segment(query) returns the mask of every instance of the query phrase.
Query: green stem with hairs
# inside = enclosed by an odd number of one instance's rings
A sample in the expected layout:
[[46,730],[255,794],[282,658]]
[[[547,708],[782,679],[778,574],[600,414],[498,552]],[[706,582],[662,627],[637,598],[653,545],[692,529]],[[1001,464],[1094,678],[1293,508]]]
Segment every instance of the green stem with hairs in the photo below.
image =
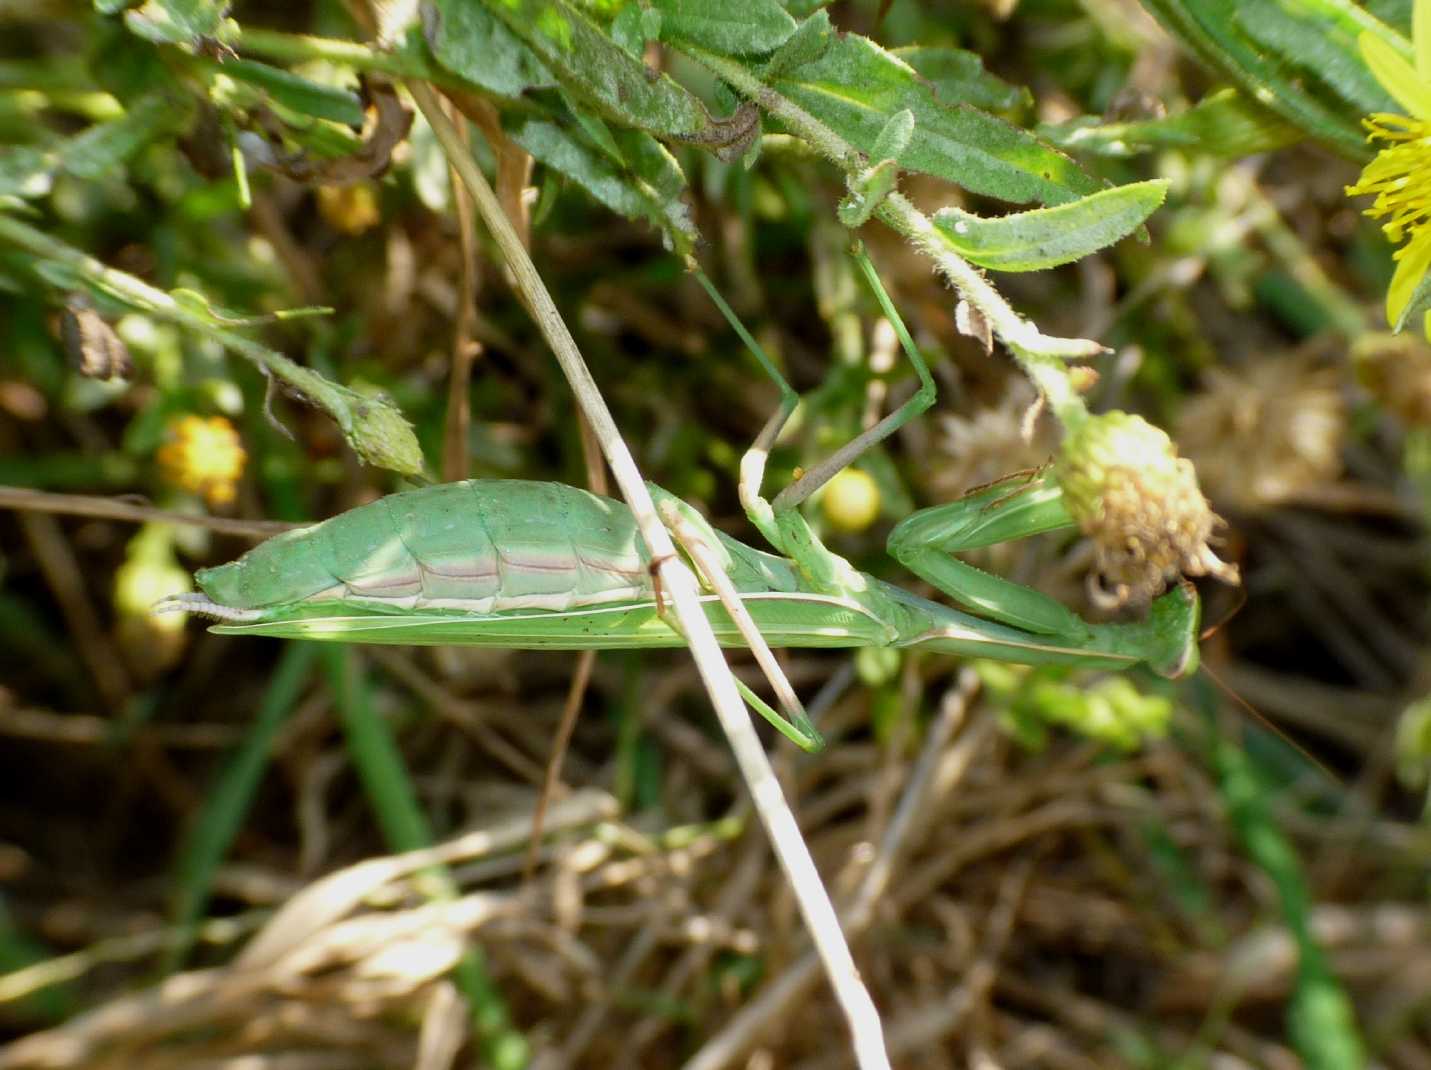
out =
[[[1043,334],[1034,323],[1017,314],[981,272],[952,249],[928,217],[898,192],[890,192],[873,213],[932,260],[939,272],[954,286],[964,300],[981,315],[1039,389],[1060,421],[1071,427],[1087,415],[1085,405],[1070,381],[1063,360],[1100,354],[1105,348],[1091,340],[1059,338]],[[685,53],[702,64],[776,118],[826,158],[854,177],[870,164],[862,153],[813,115],[762,82],[754,73],[735,61],[692,46],[684,46]]]

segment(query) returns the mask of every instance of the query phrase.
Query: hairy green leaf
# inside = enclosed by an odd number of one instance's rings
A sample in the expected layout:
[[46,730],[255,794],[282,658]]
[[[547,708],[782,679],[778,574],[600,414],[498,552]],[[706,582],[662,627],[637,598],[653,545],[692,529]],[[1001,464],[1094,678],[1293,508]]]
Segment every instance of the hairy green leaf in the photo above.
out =
[[871,159],[877,162],[887,159],[895,159],[908,148],[915,129],[915,120],[912,112],[907,109],[903,109],[892,115],[877,137],[870,153]]
[[1027,89],[1010,85],[984,69],[982,57],[961,48],[914,46],[894,50],[892,54],[912,67],[923,78],[930,82],[937,97],[949,104],[965,103],[990,110],[1007,111],[1031,102],[1032,97]]
[[814,61],[824,54],[832,41],[831,26],[828,15],[825,11],[819,10],[799,24],[796,30],[771,58],[764,71],[764,79],[769,81],[795,68]]
[[510,137],[545,166],[569,178],[605,206],[628,218],[646,220],[659,229],[668,243],[680,256],[688,252],[699,238],[681,196],[685,188],[685,178],[674,158],[656,139],[634,130],[609,133],[619,147],[619,159],[613,158],[609,150],[592,142],[581,127],[562,124],[551,118],[522,116],[512,119],[507,130]]
[[960,255],[981,266],[995,270],[1017,272],[1038,270],[1072,262],[1110,245],[1133,232],[1162,204],[1169,184],[1164,180],[1149,180],[1102,191],[1068,204],[988,219],[952,207],[938,211],[933,220],[947,241]]
[[557,81],[551,72],[528,46],[482,5],[471,0],[432,0],[425,26],[427,40],[435,58],[442,66],[494,95],[513,99],[530,89],[551,86]]
[[772,85],[865,153],[870,153],[890,117],[903,108],[912,111],[918,133],[897,159],[900,168],[935,175],[973,191],[1016,203],[1060,204],[1097,190],[1100,184],[1065,156],[1032,135],[967,104],[951,105],[939,99],[913,68],[868,39],[854,34],[830,34],[828,46],[818,58],[778,74]]
[[795,33],[797,23],[776,0],[652,0],[652,8],[661,14],[661,35],[667,39],[687,42],[728,55],[743,55],[769,52],[779,47]]
[[695,96],[664,75],[653,72],[619,46],[566,0],[484,0],[489,10],[530,47],[572,95],[614,122],[660,136],[703,141],[715,124]]
[[1210,94],[1189,110],[1164,118],[1107,124],[1096,117],[1083,117],[1057,126],[1041,128],[1040,133],[1059,147],[1117,157],[1130,156],[1150,150],[1179,147],[1196,149],[1199,153],[1234,158],[1277,149],[1303,139],[1302,131],[1230,87]]

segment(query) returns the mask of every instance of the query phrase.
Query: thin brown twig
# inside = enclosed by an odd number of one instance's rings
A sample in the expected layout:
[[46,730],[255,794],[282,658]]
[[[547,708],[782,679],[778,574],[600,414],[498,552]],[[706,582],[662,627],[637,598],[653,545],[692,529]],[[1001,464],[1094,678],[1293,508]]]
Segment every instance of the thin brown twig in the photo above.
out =
[[0,486],[0,508],[41,513],[80,516],[140,523],[165,522],[206,528],[216,533],[260,540],[305,525],[270,521],[254,521],[185,513],[145,506],[111,497],[55,493],[10,486]]
[[[472,364],[483,348],[472,334],[476,315],[477,255],[473,204],[470,195],[454,168],[449,164],[450,184],[458,227],[461,267],[453,330],[453,344],[443,462],[443,478],[450,482],[466,479],[469,472],[468,432],[470,424],[470,384]],[[456,120],[453,125],[464,144],[468,141],[467,124]],[[457,108],[449,102],[449,108],[455,113]]]
[[70,545],[53,516],[38,512],[22,512],[19,517],[22,529],[33,553],[64,615],[67,627],[105,705],[112,711],[119,711],[130,692],[131,685],[119,654],[103,627],[87,591],[81,570]]
[[578,657],[549,758],[545,768],[543,780],[533,813],[531,837],[529,841],[523,868],[524,882],[531,882],[537,864],[546,811],[559,783],[562,764],[575,726],[590,679],[595,660],[595,651],[586,650]]

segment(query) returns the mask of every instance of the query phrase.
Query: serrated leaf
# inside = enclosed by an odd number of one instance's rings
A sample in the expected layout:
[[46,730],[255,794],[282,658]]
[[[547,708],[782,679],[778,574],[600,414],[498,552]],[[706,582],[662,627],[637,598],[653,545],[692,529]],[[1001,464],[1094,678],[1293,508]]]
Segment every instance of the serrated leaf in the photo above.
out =
[[1141,0],[1145,6],[1171,34],[1180,39],[1208,67],[1229,79],[1250,98],[1262,103],[1284,119],[1353,159],[1366,160],[1370,155],[1359,124],[1360,117],[1328,103],[1309,92],[1303,76],[1280,57],[1268,54],[1246,35],[1237,17],[1240,0]]
[[524,42],[483,6],[470,0],[432,0],[425,23],[426,38],[437,62],[453,73],[497,96],[515,98],[530,89],[553,86],[556,78],[542,61]]
[[625,167],[574,129],[547,118],[521,116],[510,119],[507,134],[542,164],[575,182],[606,207],[628,218],[648,221],[659,229],[676,252],[682,256],[693,247],[699,236],[690,220],[688,208],[679,197],[685,188],[685,178],[675,160],[656,139],[635,131],[623,131],[615,135]]
[[332,121],[353,127],[362,127],[364,119],[363,108],[356,93],[320,84],[289,71],[256,61],[228,58],[222,64],[214,63],[212,69],[265,90],[275,102],[291,110],[314,118]]
[[[607,118],[659,136],[700,140],[713,124],[695,96],[663,74],[656,74],[621,48],[566,0],[484,0],[489,10],[530,47],[572,95]],[[460,0],[449,0],[449,7],[460,6]]]
[[986,71],[981,57],[966,50],[947,47],[912,46],[893,50],[891,54],[909,65],[923,78],[930,82],[937,96],[946,103],[966,103],[982,108],[999,111],[1007,111],[1031,102],[1032,97],[1028,89],[1013,86]]
[[1074,161],[1032,135],[970,105],[950,105],[936,98],[928,84],[920,79],[913,68],[868,39],[854,34],[832,35],[827,50],[817,59],[780,74],[772,83],[775,88],[815,116],[868,155],[890,116],[907,107],[913,114],[918,134],[896,160],[901,169],[917,171],[945,179],[972,191],[1016,203],[1061,204],[1097,190],[1100,184],[1080,169]]
[[776,0],[652,0],[652,8],[662,14],[661,33],[665,39],[687,42],[726,55],[742,55],[766,53],[778,48],[796,32],[796,21]]
[[1211,94],[1181,114],[1155,119],[1108,124],[1095,117],[1084,117],[1057,126],[1040,128],[1041,134],[1060,147],[1120,158],[1162,148],[1188,148],[1207,155],[1233,158],[1274,150],[1303,139],[1303,132],[1230,87]]
[[968,260],[992,270],[1015,272],[1038,270],[1072,262],[1112,244],[1136,230],[1164,200],[1168,185],[1167,180],[1152,180],[1108,189],[1068,204],[988,219],[951,207],[942,210],[934,216],[935,225],[953,249]]

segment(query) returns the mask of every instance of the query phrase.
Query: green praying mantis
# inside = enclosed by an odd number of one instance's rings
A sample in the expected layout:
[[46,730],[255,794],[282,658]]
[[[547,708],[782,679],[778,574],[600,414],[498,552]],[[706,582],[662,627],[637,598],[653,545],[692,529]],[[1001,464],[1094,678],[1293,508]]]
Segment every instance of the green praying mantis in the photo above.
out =
[[[1014,489],[1004,482],[908,516],[887,537],[890,556],[963,607],[953,609],[861,572],[823,544],[798,507],[806,498],[866,450],[930,407],[936,395],[932,375],[865,255],[857,250],[856,259],[915,368],[921,387],[911,398],[768,501],[761,493],[769,451],[798,403],[798,396],[702,275],[697,276],[779,388],[783,400],[741,461],[739,489],[743,510],[777,554],[750,547],[712,528],[691,505],[652,485],[659,511],[704,585],[703,606],[720,642],[751,647],[781,701],[783,717],[743,686],[745,699],[781,732],[805,749],[818,749],[821,739],[769,651],[773,647],[886,647],[944,652],[1023,663],[1117,670],[1142,664],[1171,677],[1196,668],[1200,604],[1186,581],[1154,601],[1142,621],[1093,623],[1041,592],[980,570],[952,556],[961,551],[1074,526],[1055,480],[1040,474]],[[233,562],[196,573],[201,592],[173,596],[156,606],[216,617],[215,632],[368,643],[481,645],[523,649],[619,649],[680,646],[685,642],[665,612],[648,551],[625,504],[568,485],[517,480],[471,480],[396,493],[318,524],[278,535]]]

